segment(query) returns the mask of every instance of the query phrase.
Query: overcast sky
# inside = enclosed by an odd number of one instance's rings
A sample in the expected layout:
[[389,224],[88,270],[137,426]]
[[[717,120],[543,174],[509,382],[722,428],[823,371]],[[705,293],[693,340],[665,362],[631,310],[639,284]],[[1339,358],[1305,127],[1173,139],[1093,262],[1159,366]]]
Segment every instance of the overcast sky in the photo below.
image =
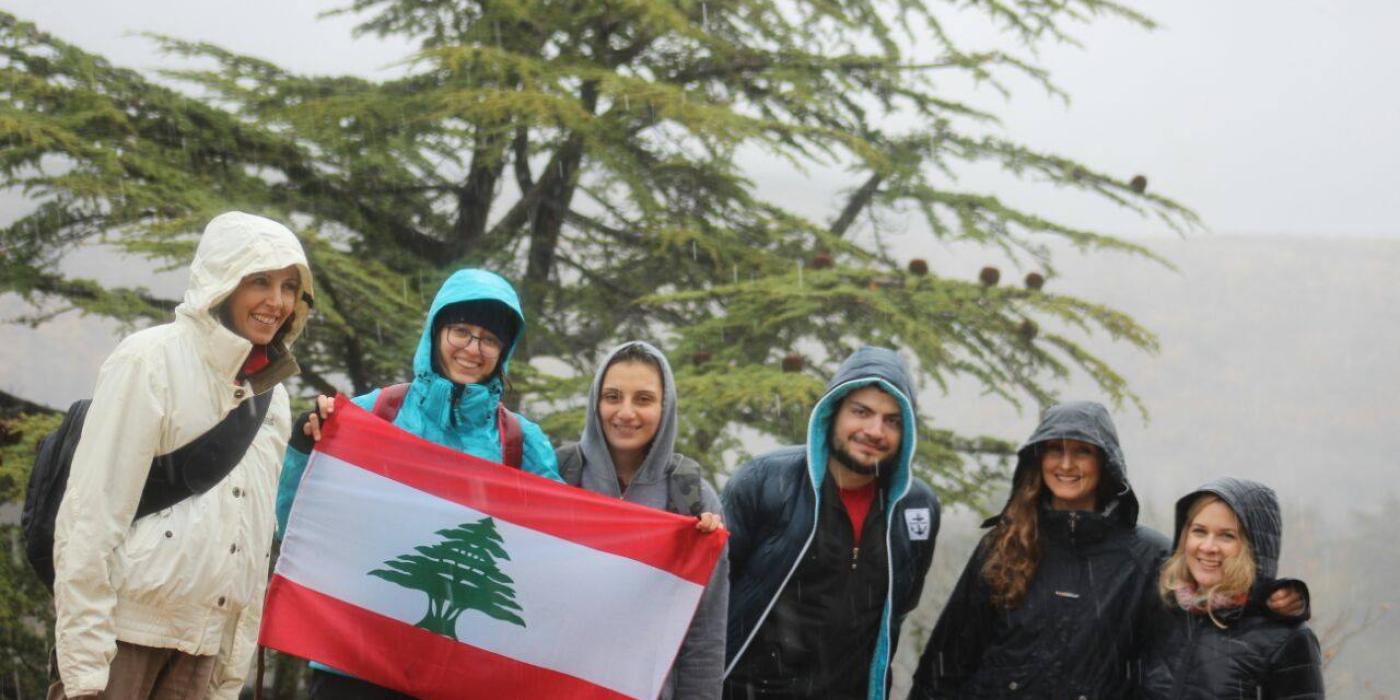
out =
[[[1006,102],[988,95],[977,98],[1003,115],[1006,134],[1038,149],[1059,152],[1116,175],[1146,174],[1153,190],[1175,198],[1198,211],[1209,229],[1219,233],[1400,237],[1400,198],[1393,192],[1400,155],[1400,63],[1393,50],[1393,28],[1400,25],[1400,3],[1384,0],[1176,0],[1136,4],[1162,24],[1152,33],[1111,18],[1078,30],[1083,47],[1049,46],[1040,58],[1074,100],[1068,106],[1027,86]],[[388,76],[389,67],[412,50],[408,43],[350,38],[350,19],[316,20],[317,12],[342,3],[277,0],[0,0],[0,6],[67,40],[128,67],[157,68],[163,60],[137,32],[148,31],[213,42],[305,72]],[[973,172],[963,182],[1076,223],[1131,234],[1157,233],[1160,226],[1051,189],[1020,186]],[[794,177],[789,165],[754,162],[751,170],[760,187],[801,211],[820,213],[797,199],[827,200],[811,196],[813,183]]]

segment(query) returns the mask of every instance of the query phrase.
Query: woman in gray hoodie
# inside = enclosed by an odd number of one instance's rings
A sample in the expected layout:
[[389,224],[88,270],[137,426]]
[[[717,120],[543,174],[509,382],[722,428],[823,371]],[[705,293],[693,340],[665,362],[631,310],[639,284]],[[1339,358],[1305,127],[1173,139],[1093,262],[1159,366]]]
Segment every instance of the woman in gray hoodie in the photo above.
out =
[[[591,386],[583,433],[578,443],[565,444],[556,451],[561,474],[568,483],[599,494],[684,515],[697,516],[697,529],[708,533],[720,528],[721,503],[714,489],[702,477],[699,464],[673,451],[677,430],[675,381],[664,355],[653,346],[639,341],[626,343],[610,352],[599,368]],[[728,568],[726,555],[721,555],[703,594],[659,699],[691,700],[719,698],[722,684],[728,593]]]

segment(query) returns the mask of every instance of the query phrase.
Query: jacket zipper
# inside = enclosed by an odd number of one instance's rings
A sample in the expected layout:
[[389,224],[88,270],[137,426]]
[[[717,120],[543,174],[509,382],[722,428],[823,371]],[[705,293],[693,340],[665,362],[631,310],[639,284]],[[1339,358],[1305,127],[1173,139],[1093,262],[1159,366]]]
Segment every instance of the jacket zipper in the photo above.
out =
[[851,565],[851,570],[856,570],[860,551],[860,546],[855,546],[852,550]]

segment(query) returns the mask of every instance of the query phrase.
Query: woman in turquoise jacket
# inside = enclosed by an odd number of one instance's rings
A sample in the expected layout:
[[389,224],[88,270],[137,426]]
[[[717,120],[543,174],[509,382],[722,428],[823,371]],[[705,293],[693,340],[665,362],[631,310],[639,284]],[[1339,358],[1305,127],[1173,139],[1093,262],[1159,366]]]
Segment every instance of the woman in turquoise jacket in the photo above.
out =
[[[393,419],[395,425],[419,437],[490,461],[502,462],[504,455],[497,414],[511,355],[524,329],[524,318],[515,289],[499,275],[478,269],[462,269],[446,280],[432,302],[414,358],[414,376]],[[319,419],[330,412],[331,399],[318,396],[321,416],[309,412],[298,422],[285,456],[276,505],[279,539],[285,529],[287,518],[315,439],[320,439]],[[337,672],[314,662],[310,691],[311,698],[403,698],[407,696]],[[525,471],[559,481],[553,446],[537,425],[515,414],[523,438],[520,465]],[[351,400],[359,407],[373,411],[383,389],[376,389]]]

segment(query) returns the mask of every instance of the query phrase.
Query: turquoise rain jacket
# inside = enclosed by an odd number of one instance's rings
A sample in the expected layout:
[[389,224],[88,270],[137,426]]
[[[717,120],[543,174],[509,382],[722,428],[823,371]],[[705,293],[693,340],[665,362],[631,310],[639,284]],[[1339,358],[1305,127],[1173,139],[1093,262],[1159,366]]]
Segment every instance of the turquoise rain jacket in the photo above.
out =
[[[496,408],[504,391],[503,378],[509,369],[509,361],[525,329],[524,318],[516,292],[506,280],[491,272],[475,269],[462,269],[445,281],[432,302],[414,358],[414,378],[393,424],[417,436],[480,458],[498,462],[502,459],[500,438],[496,423]],[[509,307],[517,316],[519,332],[499,359],[499,370],[485,382],[458,386],[433,368],[434,340],[432,333],[436,316],[447,305],[474,300],[496,300]],[[516,413],[524,437],[522,469],[530,473],[560,481],[553,447],[539,426]],[[286,453],[277,498],[278,536],[280,540],[308,458],[307,454],[289,446]],[[372,410],[380,389],[352,398],[355,404],[366,410]]]

